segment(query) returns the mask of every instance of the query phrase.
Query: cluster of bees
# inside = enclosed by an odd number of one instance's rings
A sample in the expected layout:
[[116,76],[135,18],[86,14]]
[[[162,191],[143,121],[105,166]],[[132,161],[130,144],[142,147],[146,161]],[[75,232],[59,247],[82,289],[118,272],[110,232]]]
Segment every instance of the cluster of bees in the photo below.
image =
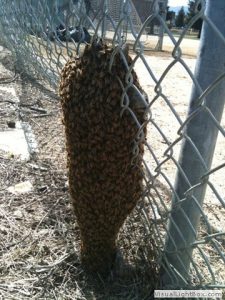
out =
[[[91,45],[87,45],[81,58],[75,58],[66,63],[61,75],[60,94],[66,135],[69,175],[69,183],[75,214],[81,231],[81,255],[82,261],[89,271],[107,274],[111,269],[116,256],[116,241],[118,233],[126,218],[134,208],[142,193],[141,157],[143,156],[143,142],[139,146],[139,158],[133,166],[132,162],[133,154],[132,152],[134,140],[138,130],[137,126],[130,112],[125,110],[121,117],[121,98],[123,91],[121,87],[121,83],[126,87],[126,77],[127,69],[119,53],[115,55],[110,69],[110,62],[114,49],[102,41],[95,41]],[[140,123],[144,123],[144,109],[132,88],[126,90],[130,101],[129,106],[135,114]],[[142,92],[136,73],[132,69],[133,84]],[[127,51],[125,55],[128,66],[133,62]]]

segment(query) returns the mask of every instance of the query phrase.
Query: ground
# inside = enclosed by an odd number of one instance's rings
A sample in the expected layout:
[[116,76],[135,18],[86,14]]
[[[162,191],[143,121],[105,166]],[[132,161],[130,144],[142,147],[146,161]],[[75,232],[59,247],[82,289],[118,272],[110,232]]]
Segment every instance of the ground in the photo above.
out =
[[[120,248],[125,254],[125,260],[121,269],[117,268],[117,274],[112,274],[108,280],[104,281],[100,278],[88,278],[82,268],[79,257],[79,249],[80,245],[79,232],[73,212],[68,190],[65,147],[61,111],[57,95],[35,82],[24,77],[3,85],[8,92],[0,95],[1,132],[9,132],[8,122],[21,119],[23,124],[30,124],[36,140],[37,148],[32,149],[29,160],[22,160],[17,155],[17,145],[8,152],[0,151],[1,172],[0,201],[0,212],[1,224],[0,228],[1,246],[1,254],[0,263],[1,269],[0,298],[5,299],[119,299],[148,299],[152,291],[152,281],[156,281],[156,275],[150,277],[141,272],[140,278],[140,270],[135,267],[136,263],[135,259],[140,260],[141,256],[135,252],[141,251],[144,244],[145,232],[141,236],[139,232],[144,230],[140,220],[137,209],[121,232]],[[23,194],[13,194],[7,189],[19,183],[28,181],[32,183],[32,190]],[[2,83],[14,74],[1,67]],[[19,98],[19,105],[14,104],[15,100],[12,93],[13,88]],[[129,260],[131,263],[129,267],[125,261]],[[144,262],[138,265],[143,266]]]
[[[29,124],[35,137],[37,148],[34,147],[29,160],[21,160],[11,152],[0,151],[1,178],[0,195],[0,212],[1,224],[0,228],[1,250],[0,264],[1,268],[0,298],[5,299],[121,299],[150,299],[151,289],[157,279],[157,252],[161,246],[161,242],[157,240],[157,236],[150,225],[153,218],[152,211],[144,209],[145,214],[140,209],[143,203],[139,205],[121,231],[119,244],[124,257],[123,268],[118,268],[118,274],[113,274],[106,282],[87,277],[81,266],[79,258],[79,232],[73,212],[68,190],[65,147],[63,126],[61,120],[61,110],[58,97],[48,86],[43,87],[38,81],[31,81],[28,77],[21,76],[14,81],[3,85],[7,90],[14,89],[19,99],[19,104],[11,104],[15,101],[12,95],[2,93],[0,101],[0,126],[2,132],[8,130],[8,122],[14,120],[21,119],[23,123]],[[181,119],[184,120],[186,116],[192,83],[190,77],[182,66],[178,62],[169,72],[162,83],[163,92]],[[166,102],[160,97],[152,107],[152,117],[171,143],[176,137],[179,125],[177,120]],[[225,226],[225,214],[224,209],[213,193],[208,193],[206,199],[204,210],[213,227],[214,232],[221,232]],[[209,243],[201,246],[211,265],[216,282],[224,282],[224,264],[218,251],[214,245]],[[160,55],[149,53],[145,56],[147,62],[157,79],[162,75],[166,67],[173,61],[169,53],[165,52]],[[153,127],[149,125],[148,140],[157,158],[162,161],[167,146],[162,136]],[[136,70],[143,88],[150,98],[154,93],[154,83],[139,57],[136,66]],[[171,202],[171,190],[163,178],[159,177],[155,186],[167,207]],[[30,181],[33,187],[30,192],[23,194],[12,194],[7,188],[23,181]],[[224,151],[225,141],[221,134],[218,139],[213,165],[216,166],[224,161],[225,156]],[[214,282],[200,254],[196,253],[195,258],[199,265],[199,270],[205,277],[203,282]],[[212,181],[219,189],[220,195],[224,196],[225,192],[223,171],[218,171],[212,177]],[[170,159],[163,167],[170,181],[174,182],[176,167]],[[193,72],[196,59],[193,53],[188,53],[183,60]],[[214,240],[217,246],[223,253],[225,248],[224,235]],[[12,72],[1,67],[1,74],[2,82],[13,76]],[[145,158],[154,173],[156,165],[151,156],[147,151]],[[13,70],[9,53],[1,60],[9,69]],[[160,216],[155,215],[155,223],[157,228],[163,230]],[[198,233],[203,239],[207,231],[203,223]],[[152,209],[157,212],[158,197],[156,203],[152,203]],[[176,147],[174,157],[178,159],[179,147]],[[225,127],[225,119],[223,115],[222,126]],[[151,264],[146,266],[147,259]],[[156,196],[153,190],[152,197]],[[198,285],[198,280],[194,277]]]

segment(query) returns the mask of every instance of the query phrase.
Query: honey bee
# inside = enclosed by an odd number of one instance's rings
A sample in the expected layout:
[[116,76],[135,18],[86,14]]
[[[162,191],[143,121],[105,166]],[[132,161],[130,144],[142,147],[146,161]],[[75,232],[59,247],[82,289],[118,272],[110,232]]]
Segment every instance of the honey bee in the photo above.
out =
[[[81,257],[85,265],[89,270],[101,273],[108,273],[113,263],[116,249],[116,239],[120,228],[128,215],[135,206],[142,192],[142,181],[138,170],[142,167],[139,159],[136,168],[131,167],[133,142],[138,129],[130,113],[126,109],[121,116],[121,98],[123,91],[121,84],[126,87],[125,79],[127,70],[119,53],[115,56],[111,70],[109,72],[109,65],[113,49],[103,41],[94,41],[92,45],[87,45],[81,58],[77,58],[67,62],[62,72],[59,90],[61,101],[66,135],[70,189],[75,212],[81,233]],[[145,122],[144,113],[149,103],[141,88],[136,73],[132,70],[133,84],[127,91],[129,99],[129,107],[138,118],[139,122]],[[124,53],[128,66],[132,63],[129,53],[129,49],[125,46]],[[142,139],[140,145],[139,155],[143,156]]]

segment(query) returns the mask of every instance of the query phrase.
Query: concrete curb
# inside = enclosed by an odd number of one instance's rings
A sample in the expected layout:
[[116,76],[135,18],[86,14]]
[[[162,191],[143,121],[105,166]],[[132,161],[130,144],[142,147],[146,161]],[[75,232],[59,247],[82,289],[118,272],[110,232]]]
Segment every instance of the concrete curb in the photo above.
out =
[[[12,77],[11,71],[7,70],[0,62],[0,78],[3,80],[0,84],[0,112],[1,124],[5,124],[0,129],[0,151],[4,153],[8,156],[17,156],[19,159],[28,161],[31,157],[32,154],[37,153],[37,144],[29,124],[21,122],[19,115],[19,99],[13,86],[13,84],[4,83],[4,78],[8,78]],[[4,120],[4,116],[5,114],[14,116],[7,125],[7,120]]]

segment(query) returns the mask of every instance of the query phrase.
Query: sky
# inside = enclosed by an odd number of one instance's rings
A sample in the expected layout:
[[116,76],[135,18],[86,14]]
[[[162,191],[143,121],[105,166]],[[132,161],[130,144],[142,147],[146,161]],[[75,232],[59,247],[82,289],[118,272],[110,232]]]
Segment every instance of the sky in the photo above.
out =
[[168,3],[169,6],[186,6],[188,4],[188,0],[169,0]]

